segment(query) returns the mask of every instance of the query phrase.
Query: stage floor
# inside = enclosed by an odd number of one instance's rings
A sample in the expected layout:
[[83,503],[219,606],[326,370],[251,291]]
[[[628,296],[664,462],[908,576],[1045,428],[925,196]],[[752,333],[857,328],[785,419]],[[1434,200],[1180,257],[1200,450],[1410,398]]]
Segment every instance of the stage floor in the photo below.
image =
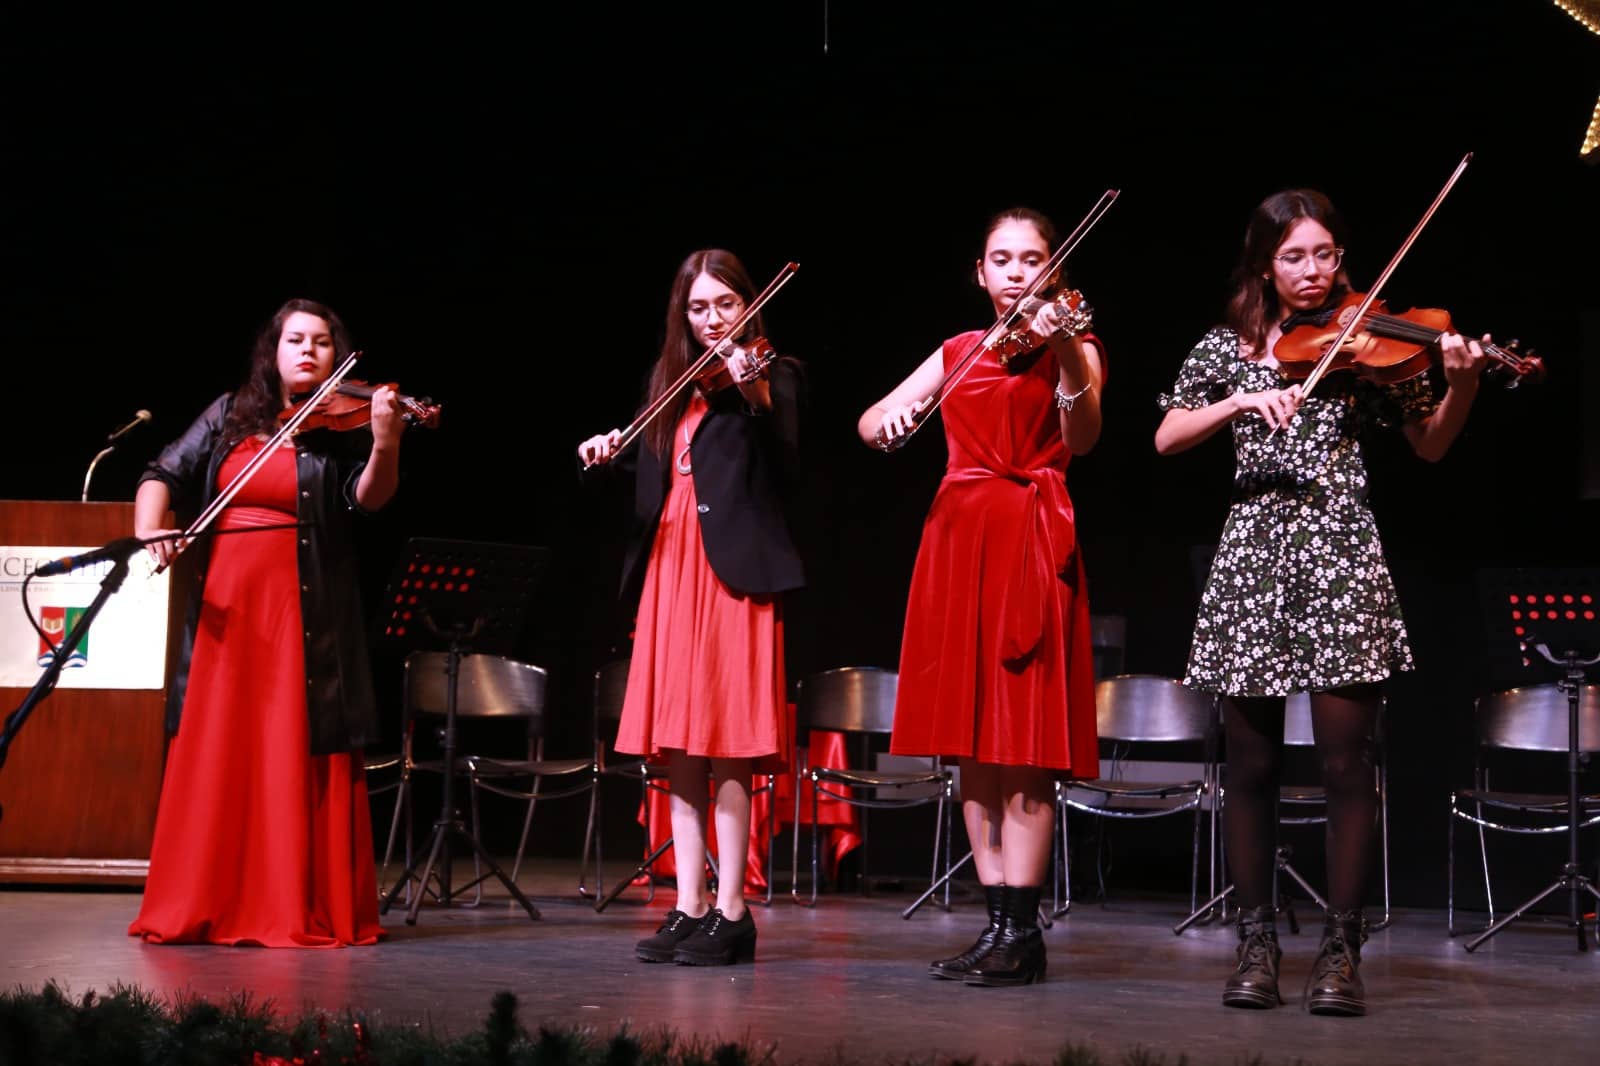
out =
[[1020,989],[978,989],[925,977],[927,960],[964,948],[983,921],[979,904],[966,902],[948,914],[927,906],[907,922],[898,916],[910,896],[825,895],[814,911],[781,899],[770,909],[754,908],[761,937],[755,966],[699,969],[637,962],[631,943],[652,931],[666,909],[666,892],[648,909],[626,896],[599,915],[570,893],[573,875],[555,870],[524,878],[544,916],[535,923],[501,896],[474,910],[424,907],[416,927],[406,927],[399,905],[383,920],[390,939],[375,948],[317,951],[147,946],[124,934],[140,900],[134,892],[0,891],[0,983],[34,989],[53,979],[76,994],[124,981],[155,991],[220,997],[243,989],[274,1000],[286,1015],[311,1006],[365,1008],[389,1024],[421,1020],[455,1033],[478,1029],[495,991],[516,992],[522,1024],[582,1025],[607,1033],[624,1022],[635,1031],[657,1027],[772,1047],[776,1062],[823,1061],[841,1048],[847,1060],[871,1062],[972,1056],[987,1061],[1050,1060],[1065,1043],[1090,1043],[1111,1063],[1136,1045],[1193,1063],[1238,1063],[1261,1054],[1263,1063],[1591,1063],[1600,1051],[1600,952],[1578,953],[1570,931],[1534,922],[1514,925],[1471,955],[1446,936],[1442,912],[1403,911],[1367,944],[1363,966],[1372,1012],[1363,1019],[1317,1018],[1301,1011],[1298,997],[1318,941],[1314,929],[1283,936],[1285,1008],[1263,1012],[1224,1009],[1219,1003],[1220,986],[1233,960],[1233,931],[1201,927],[1175,938],[1169,927],[1183,915],[1183,903],[1138,901],[1078,905],[1046,933],[1051,965],[1047,983]]

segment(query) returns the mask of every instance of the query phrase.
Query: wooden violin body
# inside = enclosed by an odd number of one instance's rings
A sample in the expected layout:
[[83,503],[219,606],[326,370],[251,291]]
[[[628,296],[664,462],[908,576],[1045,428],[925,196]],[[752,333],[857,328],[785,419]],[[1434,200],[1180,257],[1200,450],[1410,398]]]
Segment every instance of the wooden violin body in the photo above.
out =
[[[1271,351],[1285,377],[1297,380],[1307,379],[1319,364],[1328,359],[1326,370],[1351,369],[1372,380],[1387,384],[1405,381],[1425,373],[1440,358],[1440,338],[1454,330],[1450,313],[1441,309],[1417,308],[1398,314],[1391,313],[1382,300],[1376,300],[1329,359],[1330,349],[1366,299],[1365,293],[1348,293],[1319,310],[1295,313],[1283,322],[1282,334]],[[1482,348],[1493,367],[1513,375],[1511,385],[1527,379],[1537,382],[1544,378],[1543,360],[1530,353],[1520,354],[1515,341],[1503,346],[1483,341]]]
[[[349,431],[368,425],[371,420],[371,398],[378,389],[386,387],[394,391],[405,424],[437,429],[442,408],[428,399],[402,395],[395,383],[371,384],[355,380],[345,380],[299,424],[299,431],[314,429],[328,429],[336,431]],[[278,421],[286,424],[295,414],[301,405],[293,404],[279,412]]]
[[[719,351],[714,353],[694,379],[698,389],[707,398],[737,384],[728,366],[726,357]],[[756,376],[763,376],[770,365],[777,357],[777,351],[766,338],[759,336],[736,346],[744,350],[752,358],[751,371]]]

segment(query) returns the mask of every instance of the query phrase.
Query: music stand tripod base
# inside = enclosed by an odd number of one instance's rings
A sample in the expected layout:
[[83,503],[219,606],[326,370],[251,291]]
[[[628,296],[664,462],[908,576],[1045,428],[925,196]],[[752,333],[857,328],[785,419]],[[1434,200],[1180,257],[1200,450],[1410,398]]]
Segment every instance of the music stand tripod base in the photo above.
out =
[[[548,555],[547,550],[528,546],[417,538],[409,541],[404,558],[392,577],[387,599],[391,609],[383,625],[382,638],[406,647],[426,647],[442,642],[448,643],[441,811],[420,858],[403,872],[381,902],[379,914],[386,914],[402,890],[415,879],[418,885],[407,912],[406,924],[414,926],[431,879],[439,878],[438,901],[447,905],[456,895],[493,875],[534,921],[541,913],[465,826],[454,805],[456,725],[460,660],[465,654],[510,651],[516,641],[534,581]],[[459,838],[488,872],[454,892],[450,887],[451,838]]]

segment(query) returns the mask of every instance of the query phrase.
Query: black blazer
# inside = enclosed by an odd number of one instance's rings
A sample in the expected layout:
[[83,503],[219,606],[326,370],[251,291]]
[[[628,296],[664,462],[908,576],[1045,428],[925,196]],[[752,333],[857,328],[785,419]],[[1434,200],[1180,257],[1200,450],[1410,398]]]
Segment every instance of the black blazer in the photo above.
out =
[[[768,369],[772,411],[758,414],[749,410],[737,388],[727,388],[715,395],[691,442],[690,453],[703,545],[713,571],[730,588],[746,595],[770,595],[798,588],[804,585],[804,570],[785,515],[784,500],[800,486],[799,427],[805,401],[804,367],[799,361],[784,356]],[[672,454],[662,460],[641,440],[636,450],[635,503],[623,570],[621,596],[630,601],[642,586],[653,539],[665,501]]]
[[[367,431],[316,431],[296,439],[299,518],[312,526],[301,532],[297,554],[298,575],[261,575],[272,580],[297,580],[300,584],[311,753],[318,755],[348,751],[377,741],[380,735],[355,564],[353,516],[361,511],[353,493],[371,447]],[[217,495],[217,470],[235,442],[223,433],[233,396],[227,393],[209,406],[180,438],[168,445],[148,467],[140,480],[157,479],[168,485],[177,514],[191,517]],[[190,593],[182,647],[167,691],[166,726],[169,735],[178,731],[188,681],[208,559],[202,558],[200,579]]]

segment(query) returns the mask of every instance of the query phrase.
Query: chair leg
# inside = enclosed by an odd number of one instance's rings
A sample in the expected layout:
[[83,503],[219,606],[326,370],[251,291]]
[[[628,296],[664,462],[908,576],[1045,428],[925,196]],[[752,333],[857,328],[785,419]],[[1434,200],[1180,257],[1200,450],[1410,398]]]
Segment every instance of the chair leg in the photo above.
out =
[[1493,925],[1495,921],[1495,914],[1489,870],[1484,829],[1481,823],[1484,816],[1481,803],[1477,803],[1476,808],[1476,813],[1479,820],[1477,827],[1477,832],[1480,848],[1480,855],[1483,872],[1489,925]]
[[793,832],[791,847],[791,900],[796,903],[801,903],[798,885],[798,868],[801,833],[801,782],[806,777],[805,765],[797,760],[794,777],[794,816],[792,824]]
[[814,775],[811,779],[812,800],[811,841],[811,892],[808,906],[815,906],[817,898],[820,873],[818,833],[819,806],[818,783]]
[[[481,846],[482,842],[479,809],[479,788],[475,773],[468,778],[469,802],[473,840]],[[474,847],[473,854],[474,876],[474,897],[471,906],[475,907],[481,905],[483,893],[483,881],[487,875],[483,875],[479,849]]]
[[402,807],[407,801],[410,783],[408,775],[403,775],[397,787],[391,821],[390,831],[385,848],[381,870],[378,878],[380,889],[387,883],[387,871],[391,862],[396,838],[398,834],[401,818]]
[[581,898],[588,898],[590,894],[586,882],[591,847],[595,856],[595,895],[603,891],[597,825],[598,799],[600,780],[597,774],[591,778],[590,791],[591,795],[579,873],[578,894]]
[[1387,928],[1392,922],[1389,854],[1387,768],[1386,763],[1380,766],[1379,775],[1379,804],[1380,826],[1381,865],[1384,907],[1382,921],[1371,928],[1375,930]]
[[1201,826],[1201,807],[1203,792],[1203,787],[1195,793],[1195,801],[1191,874],[1191,914],[1198,903],[1198,867],[1200,852]]
[[769,798],[766,825],[766,888],[764,904],[770,908],[774,897],[774,876],[775,872],[774,853],[777,835],[776,806],[776,774],[768,774],[766,786]]
[[538,791],[540,779],[536,778],[533,790],[534,794],[530,796],[522,830],[519,840],[518,848],[510,878],[514,883],[517,879],[521,862],[525,853],[526,846],[538,798]]

